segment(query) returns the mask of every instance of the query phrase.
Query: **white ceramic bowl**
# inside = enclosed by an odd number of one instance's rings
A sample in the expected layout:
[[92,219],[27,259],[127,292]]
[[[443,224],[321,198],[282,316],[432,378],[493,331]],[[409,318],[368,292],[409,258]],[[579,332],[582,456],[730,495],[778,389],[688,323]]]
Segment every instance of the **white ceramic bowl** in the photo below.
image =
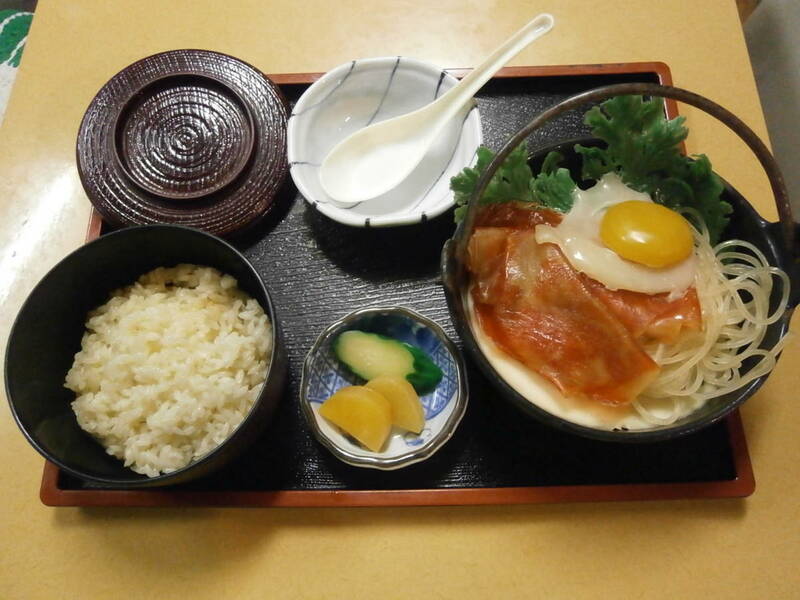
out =
[[457,83],[456,79],[439,68],[415,59],[404,57],[384,57],[352,61],[331,70],[306,90],[295,106],[288,124],[287,145],[291,176],[302,195],[323,214],[341,223],[353,226],[391,226],[413,224],[438,216],[453,205],[453,194],[449,188],[450,178],[475,161],[477,148],[482,141],[480,117],[475,103],[468,106],[448,124],[441,136],[411,175],[396,188],[374,200],[353,204],[340,203],[327,196],[319,181],[319,167],[330,150],[339,142],[365,126],[410,112],[428,104]]
[[[344,462],[354,466],[388,470],[397,469],[426,460],[441,448],[453,435],[466,409],[468,397],[465,367],[459,350],[436,323],[411,310],[401,307],[359,309],[331,325],[321,334],[307,355],[303,369],[300,396],[301,409],[313,434],[331,453]],[[377,333],[415,346],[426,352],[443,373],[442,380],[435,389],[420,398],[425,412],[426,422],[423,431],[419,435],[394,429],[382,452],[373,452],[364,448],[331,424],[318,413],[323,402],[342,387],[363,384],[363,380],[352,374],[334,355],[333,342],[342,332],[352,329]]]

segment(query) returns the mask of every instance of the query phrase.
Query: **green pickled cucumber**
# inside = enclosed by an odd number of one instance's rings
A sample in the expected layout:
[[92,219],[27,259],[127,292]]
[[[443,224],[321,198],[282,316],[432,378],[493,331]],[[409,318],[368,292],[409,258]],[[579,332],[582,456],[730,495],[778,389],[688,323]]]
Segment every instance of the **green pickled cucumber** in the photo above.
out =
[[378,376],[393,375],[403,377],[408,380],[419,394],[424,394],[434,389],[442,379],[443,373],[425,352],[413,346],[382,335],[355,330],[351,330],[341,333],[334,343],[334,351],[338,359],[356,375],[368,381]]

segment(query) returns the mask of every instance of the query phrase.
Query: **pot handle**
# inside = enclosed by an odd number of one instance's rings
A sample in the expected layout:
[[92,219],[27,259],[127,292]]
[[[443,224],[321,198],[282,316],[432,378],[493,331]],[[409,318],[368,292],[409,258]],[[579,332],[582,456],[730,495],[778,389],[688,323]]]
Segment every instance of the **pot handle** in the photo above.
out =
[[777,163],[768,148],[748,126],[731,112],[705,97],[681,88],[648,83],[626,83],[600,87],[574,95],[543,111],[512,137],[506,143],[494,158],[480,179],[472,195],[453,250],[458,261],[465,265],[467,244],[474,225],[478,202],[490,180],[510,153],[533,132],[552,119],[568,111],[590,102],[599,102],[618,95],[641,95],[674,99],[696,107],[718,119],[740,137],[753,152],[766,172],[775,200],[780,221],[774,225],[779,232],[786,261],[792,267],[792,272],[788,273],[792,282],[792,305],[796,305],[800,299],[800,270],[797,265],[800,252],[795,242],[800,236],[800,226],[794,221],[785,183]]

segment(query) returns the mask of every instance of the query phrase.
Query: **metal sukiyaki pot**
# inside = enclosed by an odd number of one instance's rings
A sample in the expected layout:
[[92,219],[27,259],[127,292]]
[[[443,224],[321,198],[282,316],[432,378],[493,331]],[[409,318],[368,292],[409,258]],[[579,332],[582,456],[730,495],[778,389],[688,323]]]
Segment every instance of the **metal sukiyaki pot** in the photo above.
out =
[[[794,309],[800,297],[800,272],[797,265],[796,230],[784,182],[777,165],[766,146],[741,120],[714,102],[686,90],[653,84],[633,83],[608,86],[577,94],[544,111],[512,137],[482,172],[453,238],[446,243],[442,256],[443,281],[451,315],[468,353],[504,398],[531,417],[559,429],[598,440],[636,442],[660,441],[686,435],[719,421],[753,395],[765,381],[775,364]],[[532,331],[552,314],[570,310],[575,298],[569,294],[554,308],[546,305],[541,313],[542,298],[552,296],[541,273],[542,259],[512,263],[511,237],[515,227],[500,229],[500,246],[490,256],[501,265],[500,289],[507,290],[508,302],[490,305],[484,283],[474,291],[480,280],[482,266],[474,267],[470,240],[486,222],[480,215],[489,205],[482,197],[509,155],[546,122],[568,111],[620,96],[635,96],[675,99],[703,110],[727,125],[748,145],[767,173],[781,220],[773,224],[763,219],[741,194],[721,178],[721,199],[731,206],[730,220],[718,239],[709,245],[721,273],[717,287],[725,296],[726,305],[752,314],[753,330],[750,322],[738,324],[731,318],[720,321],[719,335],[713,334],[709,347],[727,352],[725,362],[710,351],[692,366],[684,366],[681,352],[674,352],[675,360],[652,350],[656,345],[646,346],[651,361],[658,362],[658,375],[648,381],[660,383],[661,374],[688,380],[685,395],[651,397],[651,386],[629,403],[597,403],[592,393],[571,391],[568,374],[561,379],[550,374],[571,359],[558,344],[576,342],[572,329],[555,329],[543,334]],[[583,179],[582,158],[572,139],[533,151],[527,160],[533,174],[540,172],[551,150],[562,154],[562,165],[578,184],[575,193],[592,186]],[[702,243],[694,242],[698,265],[694,281],[703,317],[695,334],[698,348],[705,349],[700,336],[708,338],[717,314],[702,266]],[[734,263],[746,248],[762,258],[752,259],[762,280],[755,279]],[[519,265],[532,270],[534,287],[518,287]],[[503,327],[491,324],[503,323],[501,316],[527,309],[526,317]],[[592,344],[583,344],[573,353],[595,365]],[[602,139],[577,140],[585,148],[606,148]],[[587,273],[576,267],[572,276],[579,288],[586,283]],[[592,372],[614,384],[615,371],[599,368]],[[542,351],[533,342],[549,335]],[[732,337],[750,340],[740,348]],[[697,222],[692,213],[683,213],[689,222]],[[593,306],[597,299],[594,295],[584,303]],[[604,344],[615,351],[614,341]],[[760,309],[755,296],[762,296]]]

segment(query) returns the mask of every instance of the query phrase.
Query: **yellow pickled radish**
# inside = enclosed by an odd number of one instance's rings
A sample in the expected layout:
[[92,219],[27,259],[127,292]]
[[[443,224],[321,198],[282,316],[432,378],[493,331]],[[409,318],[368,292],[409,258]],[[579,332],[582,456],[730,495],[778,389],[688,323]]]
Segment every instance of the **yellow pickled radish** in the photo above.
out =
[[350,435],[371,451],[379,452],[387,439],[391,430],[392,422],[391,404],[382,394],[372,389],[362,386],[349,386],[339,390],[324,402],[319,410],[320,415]]
[[392,424],[402,429],[419,434],[424,427],[425,421],[424,409],[414,388],[404,377],[389,375],[373,378],[365,386],[378,392],[388,400],[391,406]]

